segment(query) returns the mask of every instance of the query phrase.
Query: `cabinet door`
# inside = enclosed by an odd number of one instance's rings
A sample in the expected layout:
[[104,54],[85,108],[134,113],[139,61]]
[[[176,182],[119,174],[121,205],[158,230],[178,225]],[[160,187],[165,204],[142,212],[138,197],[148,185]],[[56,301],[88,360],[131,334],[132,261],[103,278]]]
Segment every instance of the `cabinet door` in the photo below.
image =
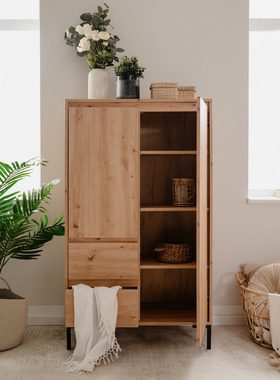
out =
[[110,107],[80,107],[69,109],[69,232],[69,239],[104,239],[137,240],[139,233],[139,114],[136,108]]
[[197,277],[197,344],[200,345],[202,344],[206,328],[208,316],[208,287],[207,250],[207,181],[207,106],[201,98],[199,101],[199,108],[197,118]]

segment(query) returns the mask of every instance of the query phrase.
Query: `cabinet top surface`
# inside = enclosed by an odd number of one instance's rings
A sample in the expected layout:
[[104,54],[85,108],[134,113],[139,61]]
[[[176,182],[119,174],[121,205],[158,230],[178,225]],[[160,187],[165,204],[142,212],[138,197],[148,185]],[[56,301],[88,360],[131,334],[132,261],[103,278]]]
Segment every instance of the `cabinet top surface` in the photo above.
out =
[[[196,108],[199,102],[200,98],[192,100],[184,100],[178,99],[179,100],[164,99],[148,99],[150,98],[144,99],[66,99],[66,107],[78,107],[107,106],[115,106],[120,105],[134,107],[139,107],[147,105],[163,105],[161,106],[173,105],[193,107]],[[211,103],[211,99],[207,98],[203,100],[207,103]]]

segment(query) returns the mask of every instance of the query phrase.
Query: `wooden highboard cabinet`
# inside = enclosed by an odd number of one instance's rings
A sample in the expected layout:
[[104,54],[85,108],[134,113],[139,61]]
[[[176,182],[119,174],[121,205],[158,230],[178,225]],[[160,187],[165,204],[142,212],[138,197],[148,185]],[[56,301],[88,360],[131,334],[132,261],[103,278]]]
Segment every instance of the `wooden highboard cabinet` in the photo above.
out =
[[[65,322],[67,330],[67,349],[71,348],[71,329],[74,325],[73,293],[71,287],[81,282],[91,286],[110,286],[119,285],[123,288],[118,293],[119,305],[117,327],[162,326],[189,325],[195,327],[197,344],[202,345],[205,331],[207,331],[207,349],[211,346],[211,100],[197,99],[192,101],[146,100],[66,100],[66,194],[65,279]],[[180,264],[168,264],[156,260],[153,251],[157,244],[164,242],[189,242],[192,252],[192,262]],[[196,186],[195,202],[191,207],[172,206],[172,178],[194,178]]]

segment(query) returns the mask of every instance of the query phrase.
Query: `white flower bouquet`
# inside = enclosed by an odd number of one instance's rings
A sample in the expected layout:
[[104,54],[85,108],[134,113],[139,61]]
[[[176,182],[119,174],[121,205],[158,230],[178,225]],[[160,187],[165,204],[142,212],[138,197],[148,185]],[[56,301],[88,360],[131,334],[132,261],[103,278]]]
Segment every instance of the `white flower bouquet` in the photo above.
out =
[[107,31],[107,27],[112,27],[108,18],[109,6],[104,3],[105,8],[104,9],[100,6],[97,7],[97,12],[93,13],[85,13],[80,16],[82,22],[75,27],[73,25],[66,30],[64,37],[66,44],[75,47],[77,55],[81,57],[86,57],[86,62],[91,69],[99,68],[100,69],[105,69],[105,67],[114,65],[114,61],[118,62],[117,52],[123,52],[123,49],[116,46],[120,40],[117,35],[112,35]]

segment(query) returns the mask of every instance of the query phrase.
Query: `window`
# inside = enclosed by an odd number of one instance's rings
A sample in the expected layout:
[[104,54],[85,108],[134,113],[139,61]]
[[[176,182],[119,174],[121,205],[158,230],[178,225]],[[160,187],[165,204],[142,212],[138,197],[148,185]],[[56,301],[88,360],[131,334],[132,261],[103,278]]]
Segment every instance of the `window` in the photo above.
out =
[[280,100],[280,0],[250,0],[250,21],[249,44],[249,199],[260,198],[272,199],[277,196],[280,201]]
[[[0,0],[0,38],[1,42],[0,59],[0,128],[1,132],[0,145],[0,160],[5,162],[18,161],[24,161],[36,157],[40,158],[40,69],[39,0]],[[36,187],[40,186],[40,169],[24,183],[24,189]]]

